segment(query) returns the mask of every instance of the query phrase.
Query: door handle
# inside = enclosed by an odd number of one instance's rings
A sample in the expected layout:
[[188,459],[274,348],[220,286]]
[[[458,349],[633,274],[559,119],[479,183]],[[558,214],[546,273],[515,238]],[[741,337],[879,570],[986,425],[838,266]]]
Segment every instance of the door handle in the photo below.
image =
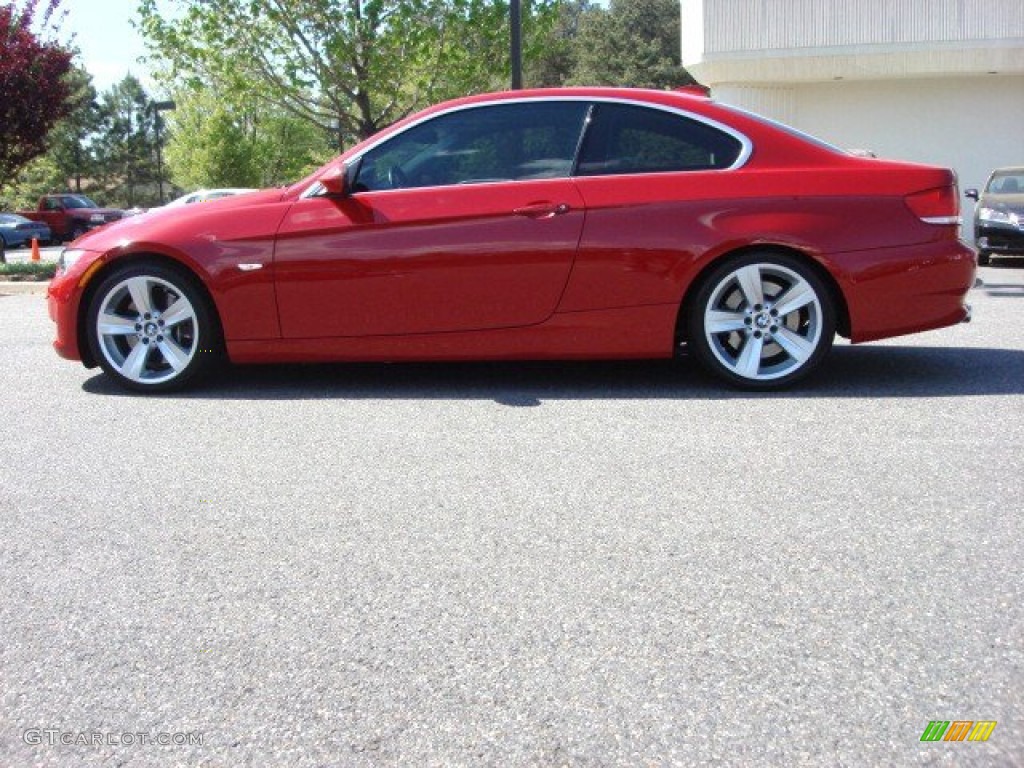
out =
[[568,213],[571,209],[570,205],[566,203],[558,203],[544,202],[529,205],[514,209],[514,214],[517,215],[535,219],[545,219]]

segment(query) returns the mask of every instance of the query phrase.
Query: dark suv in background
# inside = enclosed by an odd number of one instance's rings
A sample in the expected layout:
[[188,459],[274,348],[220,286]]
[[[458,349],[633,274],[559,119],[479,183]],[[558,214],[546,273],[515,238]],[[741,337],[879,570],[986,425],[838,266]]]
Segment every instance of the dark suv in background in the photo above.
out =
[[1013,255],[1024,256],[1024,166],[996,169],[990,177],[982,194],[975,189],[965,190],[965,196],[977,201],[974,218],[975,242],[978,251],[978,264],[987,265],[992,255]]

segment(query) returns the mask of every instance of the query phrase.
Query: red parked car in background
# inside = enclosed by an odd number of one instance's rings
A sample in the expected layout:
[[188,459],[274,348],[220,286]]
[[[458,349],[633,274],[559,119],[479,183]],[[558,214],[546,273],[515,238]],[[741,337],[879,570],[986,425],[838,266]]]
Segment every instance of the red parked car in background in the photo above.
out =
[[118,384],[140,391],[161,391],[188,384],[224,357],[237,362],[512,359],[668,358],[687,348],[710,371],[733,384],[758,390],[784,386],[812,372],[826,355],[837,332],[858,342],[951,325],[969,316],[964,299],[974,280],[975,254],[958,239],[959,206],[955,175],[946,169],[853,156],[770,121],[693,94],[625,89],[583,88],[497,93],[440,104],[393,125],[292,186],[124,219],[86,236],[67,251],[48,293],[59,355],[103,368]]
[[123,217],[124,212],[119,209],[102,208],[83,194],[51,194],[40,197],[36,209],[19,211],[18,214],[33,221],[47,223],[54,239],[69,241],[76,239],[88,231]]

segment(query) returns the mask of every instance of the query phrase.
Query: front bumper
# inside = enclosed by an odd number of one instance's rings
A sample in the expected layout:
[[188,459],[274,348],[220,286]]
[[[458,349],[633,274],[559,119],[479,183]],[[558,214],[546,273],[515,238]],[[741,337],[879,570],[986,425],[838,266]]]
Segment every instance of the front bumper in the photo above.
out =
[[47,291],[47,306],[49,317],[56,323],[56,335],[53,346],[59,356],[68,360],[88,362],[83,356],[84,350],[80,349],[78,320],[79,311],[89,276],[94,273],[97,262],[103,262],[103,257],[96,253],[93,257],[81,257],[66,272],[57,274],[50,282]]
[[979,224],[976,228],[976,242],[978,249],[993,254],[1024,255],[1024,228],[1007,225],[1003,226],[983,225]]

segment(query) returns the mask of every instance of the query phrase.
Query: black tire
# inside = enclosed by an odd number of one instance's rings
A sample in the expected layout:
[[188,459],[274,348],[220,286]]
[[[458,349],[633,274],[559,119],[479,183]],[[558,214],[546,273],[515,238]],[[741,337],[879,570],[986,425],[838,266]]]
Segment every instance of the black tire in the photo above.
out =
[[991,255],[988,251],[978,250],[978,266],[986,266],[990,264]]
[[831,348],[835,332],[835,308],[828,288],[812,267],[796,256],[767,252],[752,252],[723,260],[702,280],[687,308],[686,318],[689,347],[700,364],[711,373],[737,387],[754,390],[781,389],[807,376],[819,366]]
[[89,230],[81,225],[74,225],[70,230],[64,242],[72,242],[85,234]]
[[127,389],[140,392],[164,392],[177,390],[194,383],[217,367],[222,358],[222,343],[214,310],[196,278],[185,270],[154,262],[137,262],[116,270],[102,280],[93,295],[86,316],[86,335],[93,357],[116,383]]

